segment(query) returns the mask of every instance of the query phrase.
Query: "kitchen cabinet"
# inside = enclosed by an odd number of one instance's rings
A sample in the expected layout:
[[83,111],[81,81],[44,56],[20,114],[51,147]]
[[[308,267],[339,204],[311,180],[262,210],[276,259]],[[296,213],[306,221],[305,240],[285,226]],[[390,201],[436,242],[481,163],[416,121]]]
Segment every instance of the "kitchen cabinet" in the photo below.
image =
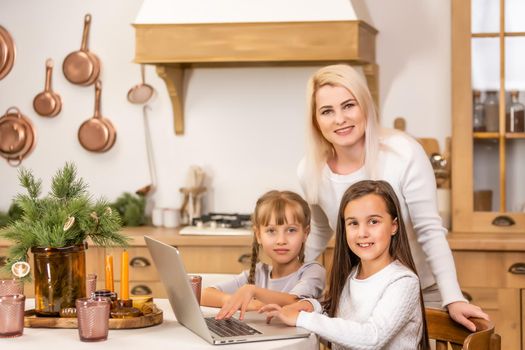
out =
[[[524,58],[517,53],[525,54],[525,26],[512,24],[517,22],[524,23],[521,19],[523,12],[513,11],[511,6],[519,5],[518,1],[504,0],[488,2],[477,0],[452,0],[452,7],[452,168],[452,195],[453,231],[462,232],[512,232],[523,235],[525,224],[525,187],[523,181],[525,170],[522,160],[525,154],[525,132],[509,132],[508,110],[509,106],[510,90],[521,90],[522,102],[525,88],[525,77],[520,77],[520,70],[514,69],[514,61],[522,62]],[[473,89],[482,89],[485,101],[484,108],[485,127],[474,131],[473,118]],[[495,118],[494,130],[486,131],[489,127],[489,118]],[[497,104],[486,101],[489,94],[496,100]],[[488,93],[496,89],[496,93]]]
[[496,332],[502,337],[502,349],[523,349],[523,320],[525,316],[525,311],[521,308],[525,286],[525,252],[491,251],[476,251],[454,250],[453,253],[456,264],[458,279],[465,295],[472,303],[477,305],[487,312],[495,324]]
[[[514,61],[523,59],[515,47],[525,47],[525,27],[519,17],[524,11],[517,11],[515,6],[521,6],[519,1],[507,0],[484,2],[477,0],[452,0],[452,7],[452,219],[452,233],[448,238],[454,255],[460,286],[471,302],[480,306],[489,314],[495,323],[496,331],[502,338],[502,349],[525,349],[523,328],[524,324],[523,298],[525,286],[525,214],[522,207],[525,200],[523,181],[525,170],[521,160],[525,154],[525,132],[509,132],[508,105],[511,90],[519,90],[522,97],[525,89],[525,82],[515,78],[521,73],[515,70]],[[474,131],[474,107],[483,109],[484,122],[481,127],[477,117]],[[483,107],[475,103],[480,93],[473,90],[483,90]]]
[[[251,247],[219,246],[202,246],[180,245],[177,247],[181,253],[186,269],[188,273],[207,273],[236,274],[249,267],[250,261]],[[148,249],[144,244],[141,246],[134,246],[127,249],[129,254],[130,264],[129,269],[130,291],[130,296],[148,295],[159,297],[167,297],[156,268]],[[115,286],[115,290],[119,292],[121,266],[119,259],[122,249],[120,248],[106,248],[105,253],[114,255]],[[104,278],[103,274],[100,278]]]

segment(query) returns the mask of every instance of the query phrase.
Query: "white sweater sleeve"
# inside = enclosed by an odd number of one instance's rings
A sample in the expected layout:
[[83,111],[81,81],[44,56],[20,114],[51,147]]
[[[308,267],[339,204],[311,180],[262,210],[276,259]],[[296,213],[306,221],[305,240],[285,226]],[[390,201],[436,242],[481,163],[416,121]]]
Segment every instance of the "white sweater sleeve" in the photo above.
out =
[[[314,312],[310,313],[301,311],[297,320],[297,326],[311,331],[330,341],[353,349],[368,350],[383,348],[403,327],[407,323],[411,321],[411,315],[415,312],[420,312],[419,289],[419,282],[417,278],[405,276],[391,283],[377,303],[370,317],[362,322],[358,322],[341,318],[331,318],[325,315]],[[419,333],[412,335],[415,344],[419,343]]]
[[442,222],[437,210],[436,184],[434,174],[429,159],[421,146],[416,143],[406,169],[401,180],[401,188],[403,196],[400,200],[404,200],[408,208],[411,221],[419,243],[426,256],[432,272],[435,278],[442,297],[443,306],[455,301],[466,301],[461,292],[457,279],[455,266],[451,250],[446,239],[446,229],[442,226]]

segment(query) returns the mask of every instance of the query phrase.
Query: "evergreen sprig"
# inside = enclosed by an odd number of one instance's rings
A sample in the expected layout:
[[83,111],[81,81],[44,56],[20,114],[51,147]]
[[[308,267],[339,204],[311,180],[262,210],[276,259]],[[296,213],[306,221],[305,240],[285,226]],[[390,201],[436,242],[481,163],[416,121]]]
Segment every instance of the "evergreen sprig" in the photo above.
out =
[[27,194],[18,194],[14,201],[22,211],[22,216],[16,220],[12,221],[0,235],[14,243],[10,249],[6,268],[10,271],[12,264],[18,261],[28,261],[28,251],[33,247],[42,247],[61,248],[81,244],[87,239],[91,239],[94,244],[102,246],[124,246],[128,245],[128,239],[119,232],[122,226],[120,217],[117,211],[111,209],[108,202],[103,199],[93,200],[87,189],[87,185],[83,179],[77,177],[76,166],[72,163],[68,163],[52,177],[51,191],[46,196],[40,199],[42,180],[36,180],[32,172],[25,169],[19,170],[19,181],[21,186],[26,189]]

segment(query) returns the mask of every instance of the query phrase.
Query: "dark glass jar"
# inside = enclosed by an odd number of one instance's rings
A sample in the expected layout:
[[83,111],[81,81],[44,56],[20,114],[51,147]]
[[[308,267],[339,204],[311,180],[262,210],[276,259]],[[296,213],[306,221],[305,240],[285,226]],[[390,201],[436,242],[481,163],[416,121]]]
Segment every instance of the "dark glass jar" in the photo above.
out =
[[36,315],[41,316],[58,317],[61,309],[75,307],[75,300],[86,296],[86,266],[85,249],[87,249],[87,243],[61,248],[35,247],[31,248],[34,258],[35,307],[35,311]]

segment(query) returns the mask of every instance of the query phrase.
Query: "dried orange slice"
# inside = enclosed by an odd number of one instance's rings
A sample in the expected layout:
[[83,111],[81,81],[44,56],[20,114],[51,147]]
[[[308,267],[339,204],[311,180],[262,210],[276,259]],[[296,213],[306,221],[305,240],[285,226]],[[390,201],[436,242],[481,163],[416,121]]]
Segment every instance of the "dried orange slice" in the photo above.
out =
[[19,261],[15,263],[14,263],[11,268],[12,274],[17,277],[20,278],[24,277],[29,274],[31,268],[30,267],[29,263],[28,263],[24,261]]
[[66,231],[68,230],[74,225],[75,221],[75,217],[71,216],[72,217],[69,217],[63,227],[63,230]]

